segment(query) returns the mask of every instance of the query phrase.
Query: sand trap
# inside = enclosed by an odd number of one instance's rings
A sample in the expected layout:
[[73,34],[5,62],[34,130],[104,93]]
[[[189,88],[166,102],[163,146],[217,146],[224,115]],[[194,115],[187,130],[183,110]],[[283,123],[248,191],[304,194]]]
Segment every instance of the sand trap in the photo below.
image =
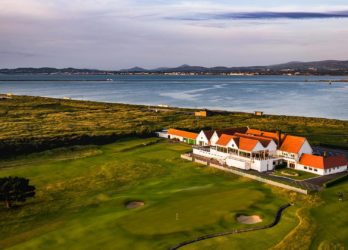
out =
[[142,201],[132,201],[128,202],[125,204],[126,208],[130,209],[137,208],[143,206],[144,206],[145,203]]
[[263,221],[262,220],[260,217],[261,216],[255,215],[247,216],[243,215],[241,215],[237,217],[237,221],[244,224],[255,224]]

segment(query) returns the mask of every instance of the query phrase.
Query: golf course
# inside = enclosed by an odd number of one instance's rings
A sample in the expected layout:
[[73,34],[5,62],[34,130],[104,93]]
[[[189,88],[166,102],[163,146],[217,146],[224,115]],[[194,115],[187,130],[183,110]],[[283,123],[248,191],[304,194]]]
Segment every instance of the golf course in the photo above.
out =
[[[285,210],[279,224],[269,229],[210,239],[186,246],[181,249],[341,249],[348,245],[347,216],[348,201],[338,201],[336,193],[340,191],[348,192],[348,184],[344,183],[329,188],[319,194],[309,196],[301,195],[180,159],[180,154],[191,150],[188,145],[168,142],[157,138],[126,138],[110,144],[99,146],[77,146],[54,149],[38,153],[15,157],[0,161],[0,176],[20,176],[28,178],[37,190],[36,197],[12,209],[0,208],[0,249],[167,249],[183,241],[207,234],[254,226],[237,222],[237,215],[256,215],[263,220],[257,226],[271,223],[279,207],[290,202],[296,203]],[[135,200],[140,206],[130,207],[126,205]]]

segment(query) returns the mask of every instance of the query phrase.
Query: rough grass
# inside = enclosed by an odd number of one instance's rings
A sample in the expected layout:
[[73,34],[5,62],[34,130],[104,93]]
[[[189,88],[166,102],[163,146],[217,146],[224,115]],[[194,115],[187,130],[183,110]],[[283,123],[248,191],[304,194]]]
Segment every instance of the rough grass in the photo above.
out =
[[[310,140],[311,144],[327,144],[348,147],[348,121],[332,120],[328,119],[266,115],[261,117],[246,113],[238,113],[228,112],[204,118],[196,118],[193,114],[193,110],[170,108],[162,112],[155,112],[147,106],[118,104],[102,103],[83,101],[64,100],[48,98],[21,96],[15,96],[11,99],[0,100],[0,149],[12,146],[12,151],[20,150],[21,146],[28,145],[26,150],[34,149],[43,144],[43,148],[54,147],[60,140],[60,146],[71,145],[68,143],[86,143],[82,138],[87,136],[92,137],[102,136],[106,137],[110,136],[117,137],[134,134],[144,134],[165,128],[174,127],[197,131],[203,128],[219,129],[228,127],[245,126],[268,130],[281,130],[286,133],[305,136]],[[1,150],[0,155],[5,151]],[[104,138],[101,142],[106,142]]]

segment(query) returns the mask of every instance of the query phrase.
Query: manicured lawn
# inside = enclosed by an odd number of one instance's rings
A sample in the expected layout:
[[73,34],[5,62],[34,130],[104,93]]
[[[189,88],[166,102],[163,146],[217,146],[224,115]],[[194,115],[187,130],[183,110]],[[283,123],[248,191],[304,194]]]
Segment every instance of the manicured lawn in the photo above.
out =
[[[181,144],[171,144],[164,141],[148,146],[142,145],[147,142],[158,141],[157,137],[148,139],[129,139],[103,146],[87,146],[53,150],[11,160],[0,161],[0,176],[21,176],[29,178],[37,188],[37,197],[20,207],[10,210],[0,207],[0,248],[23,249],[166,249],[178,243],[204,234],[251,226],[237,223],[235,218],[237,214],[260,215],[263,220],[259,225],[270,223],[279,206],[290,201],[295,202],[295,206],[288,208],[277,226],[270,229],[208,240],[182,248],[185,249],[283,249],[294,247],[298,249],[317,249],[318,247],[347,246],[348,225],[347,207],[348,201],[339,202],[336,193],[343,190],[348,194],[348,184],[344,183],[326,190],[319,195],[306,196],[269,186],[221,171],[199,165],[180,159],[179,155],[189,150],[189,146]],[[123,205],[130,200],[140,200],[146,202],[143,207],[128,209]]]
[[[274,173],[275,175],[280,176],[281,176],[297,180],[303,180],[315,177],[319,177],[320,176],[312,173],[311,173],[303,171],[292,169],[286,168],[282,168],[280,169],[276,169]],[[297,176],[294,175],[298,174],[297,175]],[[286,174],[283,173],[288,173]]]
[[[261,216],[264,224],[271,222],[276,211],[280,205],[288,202],[287,193],[279,189],[273,189],[260,183],[241,178],[224,172],[204,167],[180,159],[179,155],[190,148],[182,144],[171,144],[163,141],[150,146],[142,146],[144,142],[156,141],[156,138],[127,140],[103,146],[75,147],[71,149],[60,149],[0,162],[0,176],[25,176],[37,187],[37,197],[24,205],[12,210],[0,209],[0,248],[25,249],[166,249],[175,244],[199,235],[248,226],[237,223],[235,218],[237,213],[256,214]],[[252,233],[244,236],[230,237],[224,239],[223,245],[253,247],[260,249],[266,249],[280,241],[297,223],[294,206],[285,212],[283,220],[277,227],[266,232],[270,237],[267,241],[261,237],[261,233]],[[124,203],[130,200],[143,200],[146,206],[134,209],[126,209]],[[210,240],[207,244],[216,244],[220,240]]]

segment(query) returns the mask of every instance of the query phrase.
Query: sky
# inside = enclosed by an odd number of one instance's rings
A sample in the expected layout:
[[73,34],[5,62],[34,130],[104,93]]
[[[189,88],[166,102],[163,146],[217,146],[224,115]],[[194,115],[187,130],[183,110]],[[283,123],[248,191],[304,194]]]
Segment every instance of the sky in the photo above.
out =
[[348,0],[229,0],[115,0],[0,0],[0,68],[33,67],[71,67],[116,70],[137,66],[147,68],[172,67],[184,64],[204,66],[237,66],[268,65],[293,61],[311,61],[331,59],[348,60]]

